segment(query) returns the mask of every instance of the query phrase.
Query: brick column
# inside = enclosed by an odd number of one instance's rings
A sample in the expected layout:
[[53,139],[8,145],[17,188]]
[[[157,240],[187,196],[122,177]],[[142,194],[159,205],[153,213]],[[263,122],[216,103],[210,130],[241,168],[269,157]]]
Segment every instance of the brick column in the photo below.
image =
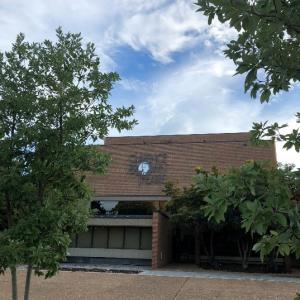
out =
[[165,215],[159,212],[154,212],[152,222],[152,268],[154,269],[159,268],[166,265],[171,262],[171,252],[172,246],[171,228],[169,222],[169,218]]

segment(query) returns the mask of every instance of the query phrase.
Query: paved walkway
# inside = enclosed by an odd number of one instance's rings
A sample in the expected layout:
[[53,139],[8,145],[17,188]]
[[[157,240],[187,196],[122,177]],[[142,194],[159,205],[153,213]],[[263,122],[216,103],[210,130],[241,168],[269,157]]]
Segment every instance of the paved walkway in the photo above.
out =
[[114,264],[100,264],[66,263],[61,265],[60,270],[81,271],[100,272],[137,274],[145,276],[159,276],[181,278],[188,278],[211,279],[234,280],[266,281],[273,282],[300,283],[300,277],[293,276],[292,274],[270,274],[248,273],[231,272],[207,270],[197,268],[194,266],[190,266],[180,265],[182,266],[171,265],[159,270],[151,270],[151,266],[142,266],[129,264],[127,265],[123,264],[118,265]]
[[256,274],[243,273],[233,272],[211,271],[207,271],[201,270],[197,272],[172,271],[163,270],[145,270],[138,275],[151,276],[173,277],[180,278],[187,278],[210,279],[233,280],[258,281],[261,281],[289,283],[300,283],[300,278],[298,277],[286,276],[282,275]]

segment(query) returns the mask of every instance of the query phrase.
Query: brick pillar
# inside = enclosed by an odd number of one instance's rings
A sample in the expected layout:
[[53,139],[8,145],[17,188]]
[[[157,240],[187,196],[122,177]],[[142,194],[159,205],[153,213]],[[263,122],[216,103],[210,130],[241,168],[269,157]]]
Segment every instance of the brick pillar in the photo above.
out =
[[154,212],[152,222],[152,268],[154,269],[159,268],[166,265],[171,262],[171,253],[172,245],[171,228],[169,222],[169,218],[165,215],[159,212]]
[[159,228],[159,219],[158,212],[153,212],[152,225],[152,268],[154,269],[158,268],[158,240],[159,232],[158,234]]

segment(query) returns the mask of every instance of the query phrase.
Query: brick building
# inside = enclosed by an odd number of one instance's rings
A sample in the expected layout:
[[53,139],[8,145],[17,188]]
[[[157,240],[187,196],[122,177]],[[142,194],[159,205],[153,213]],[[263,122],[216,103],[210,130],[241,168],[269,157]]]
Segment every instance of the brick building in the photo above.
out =
[[[113,137],[106,138],[104,145],[97,146],[99,150],[109,153],[111,157],[111,163],[106,174],[101,176],[88,174],[87,180],[94,193],[94,207],[100,206],[106,210],[106,214],[97,214],[89,220],[89,231],[77,236],[70,249],[70,256],[74,259],[80,260],[113,259],[121,259],[129,261],[139,260],[139,262],[151,263],[154,268],[161,266],[171,261],[171,232],[168,217],[161,212],[168,198],[163,191],[165,182],[172,182],[182,187],[190,185],[192,178],[195,174],[195,168],[199,166],[209,170],[214,166],[222,170],[239,166],[248,160],[268,160],[276,162],[275,144],[271,143],[267,146],[261,147],[251,146],[249,133],[227,133],[222,134],[169,135],[161,136]],[[132,206],[136,203],[152,203],[155,209],[153,213],[143,214],[113,214],[114,208],[121,203],[127,203]]]

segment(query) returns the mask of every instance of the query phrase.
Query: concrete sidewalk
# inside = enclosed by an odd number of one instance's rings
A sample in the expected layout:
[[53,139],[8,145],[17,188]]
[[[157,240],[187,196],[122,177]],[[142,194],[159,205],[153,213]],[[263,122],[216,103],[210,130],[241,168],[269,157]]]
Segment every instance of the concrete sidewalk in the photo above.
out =
[[213,271],[208,271],[202,270],[191,272],[180,271],[162,270],[145,270],[138,275],[151,276],[167,277],[184,278],[190,278],[207,279],[230,280],[258,281],[262,281],[284,283],[296,283],[300,284],[300,278],[296,277],[273,274],[257,274],[233,272]]
[[205,270],[194,266],[176,265],[172,265],[156,270],[152,270],[150,266],[143,266],[131,264],[95,264],[73,263],[65,263],[60,265],[60,270],[65,271],[76,271],[97,272],[118,273],[137,274],[147,276],[157,276],[181,278],[188,278],[211,279],[234,280],[266,281],[273,282],[300,283],[300,277],[292,274],[273,274],[251,273],[231,272],[223,271]]

